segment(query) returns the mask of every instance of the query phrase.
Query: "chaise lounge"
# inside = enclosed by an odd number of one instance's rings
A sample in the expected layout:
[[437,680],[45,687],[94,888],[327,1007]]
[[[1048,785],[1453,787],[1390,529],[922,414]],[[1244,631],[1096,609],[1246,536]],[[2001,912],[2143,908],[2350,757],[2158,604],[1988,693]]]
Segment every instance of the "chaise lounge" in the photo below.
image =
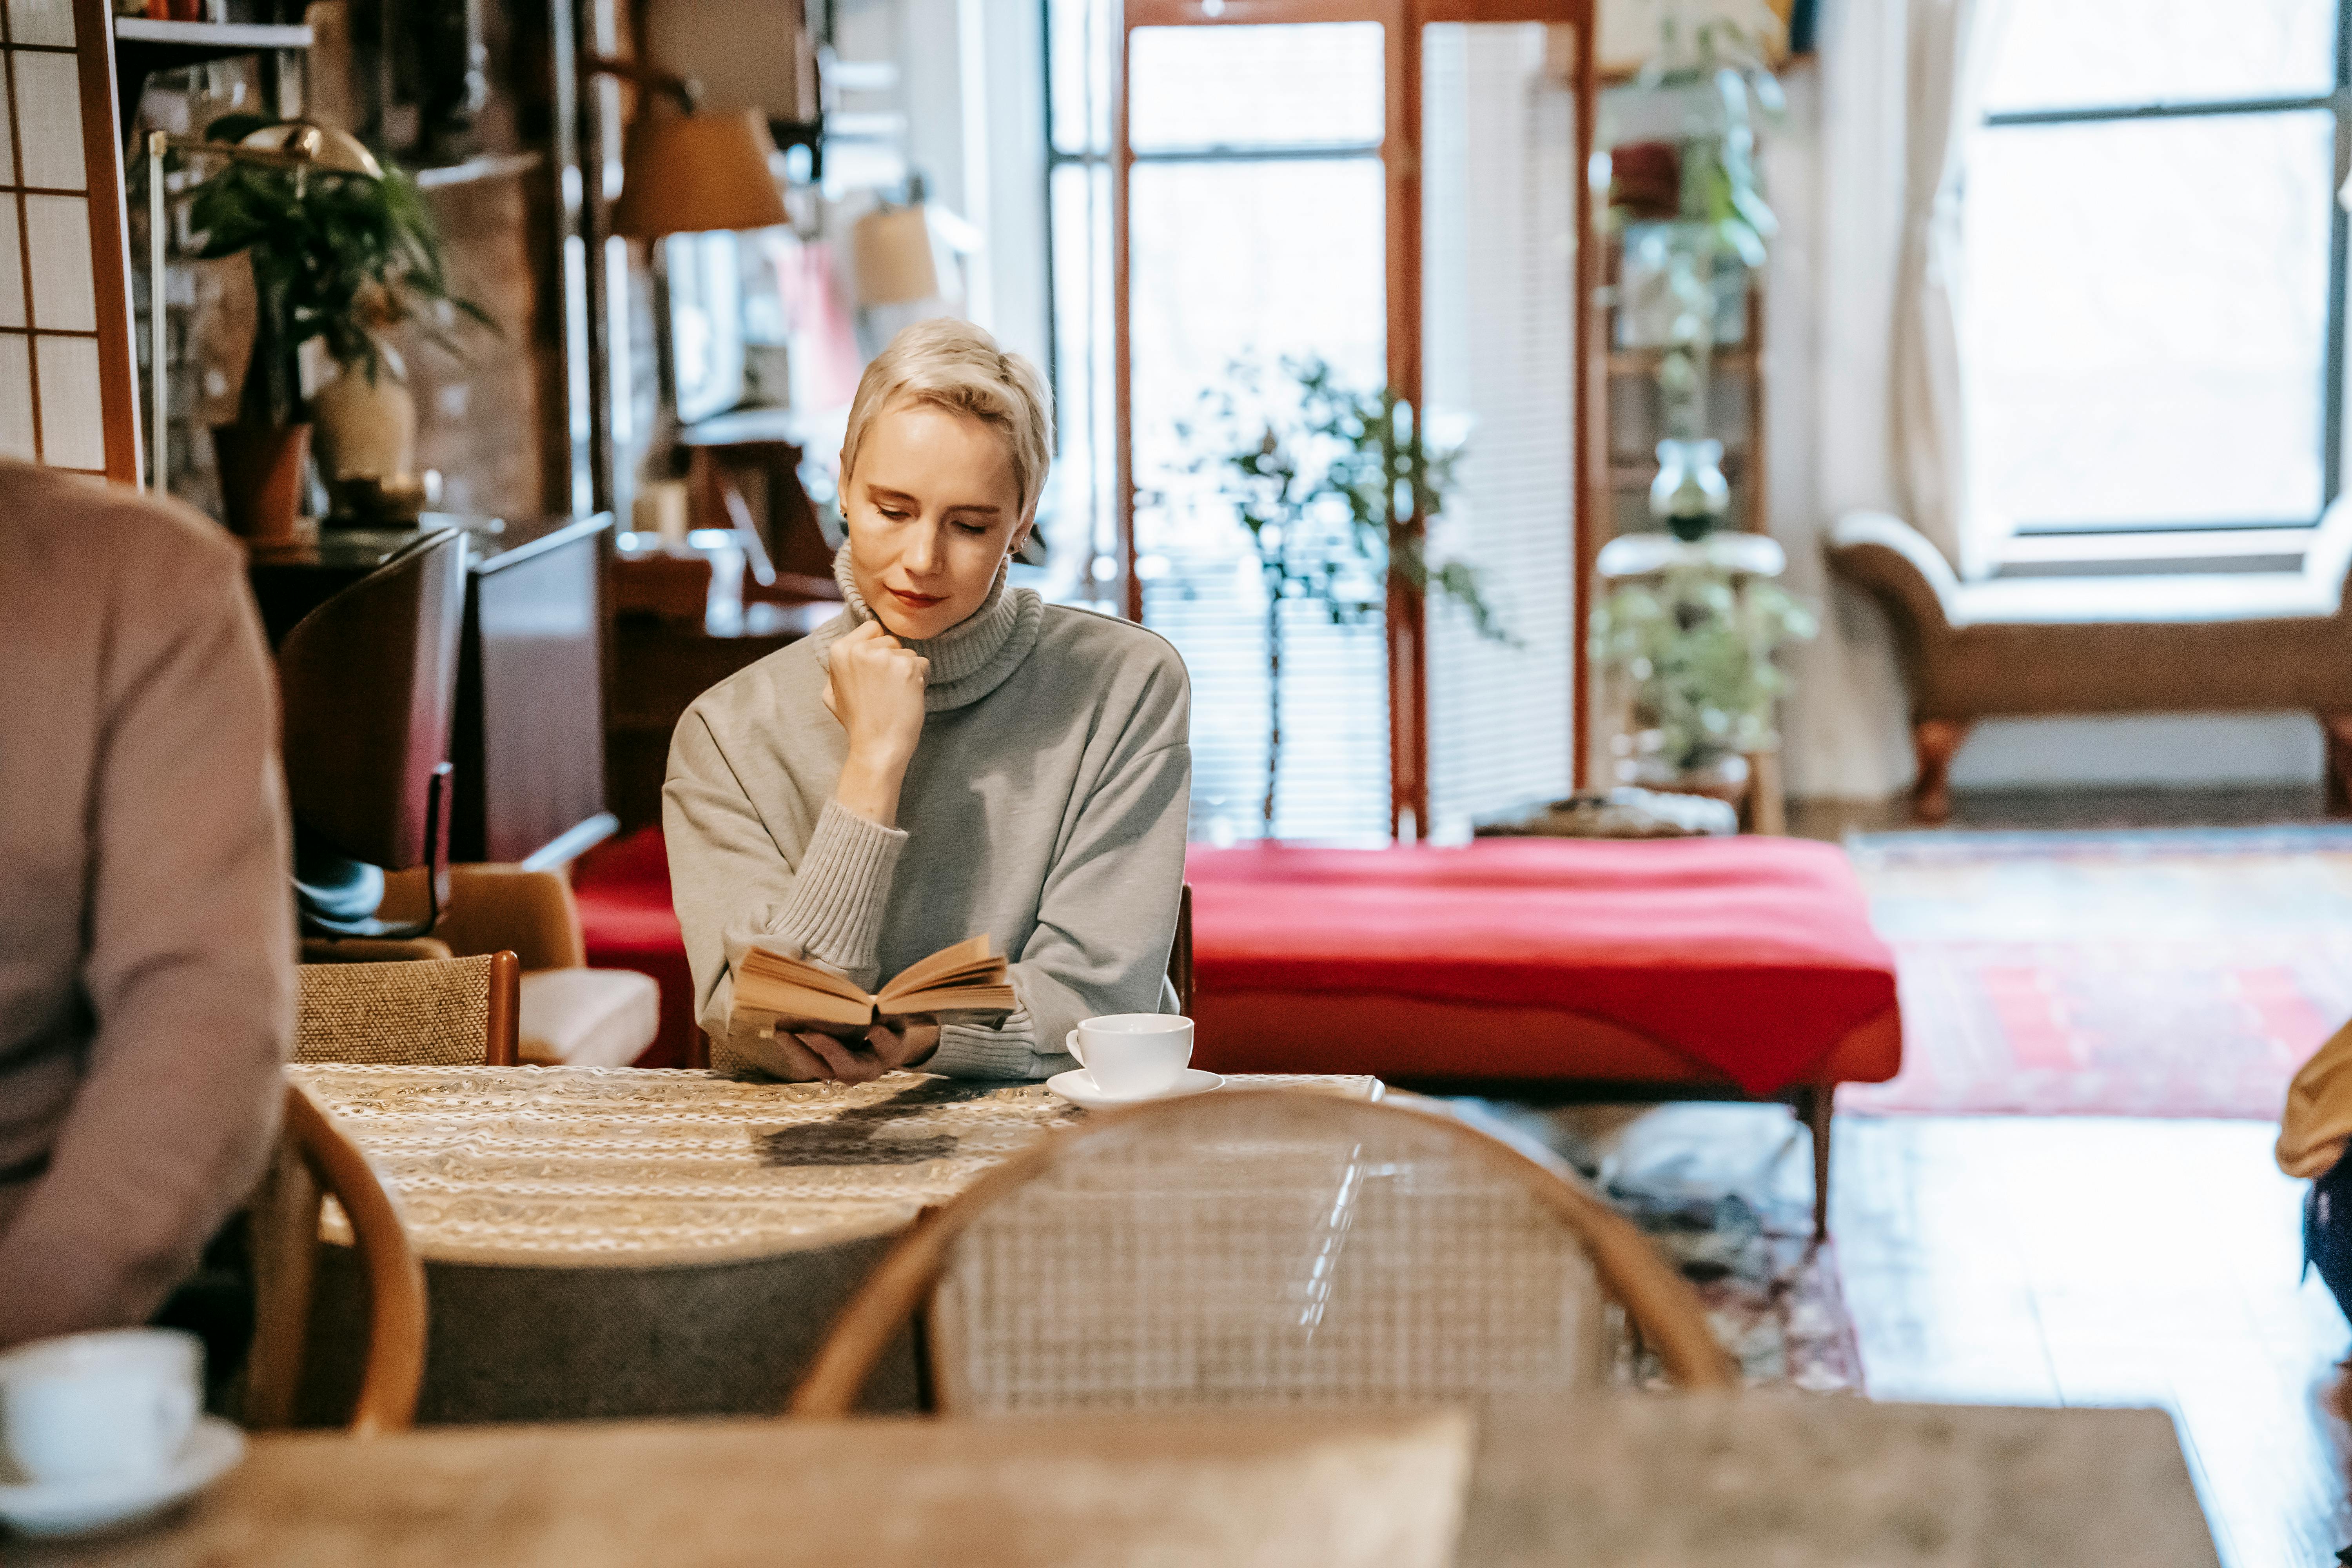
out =
[[2315,714],[2326,738],[2327,808],[2339,815],[2352,806],[2352,611],[2346,603],[2347,566],[2352,564],[2352,503],[2339,501],[2321,519],[2299,572],[2004,579],[1962,584],[1937,548],[1904,521],[1881,512],[1851,513],[1835,524],[1827,553],[1833,569],[1879,601],[1895,630],[1908,691],[1917,770],[1912,809],[1921,822],[1939,823],[1949,816],[1948,767],[1974,721],[1991,717],[2154,712],[2299,710]]

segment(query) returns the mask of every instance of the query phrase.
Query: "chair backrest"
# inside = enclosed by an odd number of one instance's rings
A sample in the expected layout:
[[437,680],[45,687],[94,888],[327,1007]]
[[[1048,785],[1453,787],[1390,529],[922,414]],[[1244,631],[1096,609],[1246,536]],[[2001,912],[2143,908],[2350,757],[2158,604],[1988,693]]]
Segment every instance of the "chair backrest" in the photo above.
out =
[[394,1206],[359,1148],[300,1086],[288,1084],[278,1147],[247,1214],[256,1283],[256,1325],[240,1414],[246,1426],[263,1429],[291,1426],[301,1379],[313,1297],[323,1194],[332,1194],[350,1226],[368,1289],[369,1322],[366,1358],[349,1429],[362,1436],[411,1426],[422,1381],[426,1335],[425,1280]]
[[513,952],[471,957],[409,962],[305,963],[300,965],[295,1060],[301,1062],[407,1066],[509,1066],[517,1060],[520,1005],[520,965]]
[[847,1415],[877,1359],[926,1297],[930,1387],[941,1411],[982,1415],[1049,1409],[1146,1409],[1227,1405],[1412,1405],[1591,1389],[1610,1370],[1608,1300],[1615,1300],[1679,1384],[1727,1387],[1732,1374],[1694,1292],[1634,1229],[1567,1175],[1441,1113],[1304,1092],[1231,1089],[1110,1113],[1024,1152],[919,1224],[893,1249],[845,1310],[792,1405],[794,1415]]
[[1192,1014],[1195,989],[1193,965],[1192,893],[1188,881],[1181,888],[1177,922],[1167,970],[1168,977],[1178,999],[1178,1012],[1188,1016]]
[[[383,869],[445,864],[449,807],[447,770],[455,711],[465,592],[465,547],[463,532],[450,528],[425,536],[313,609],[288,635],[278,652],[289,803],[296,831],[299,885],[335,886],[338,877],[320,868],[339,863]],[[341,888],[327,907],[327,929],[381,935],[356,923],[373,910],[369,895]]]

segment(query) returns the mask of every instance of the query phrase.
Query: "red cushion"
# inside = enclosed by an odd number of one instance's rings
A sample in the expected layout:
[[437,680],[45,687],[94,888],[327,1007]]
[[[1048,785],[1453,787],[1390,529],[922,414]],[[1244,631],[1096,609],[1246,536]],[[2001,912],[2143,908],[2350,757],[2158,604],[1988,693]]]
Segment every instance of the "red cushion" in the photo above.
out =
[[[1204,1014],[1221,996],[1392,997],[1462,1005],[1463,1028],[1431,1032],[1425,1008],[1410,1009],[1411,1040],[1366,1039],[1367,1059],[1416,1061],[1430,1078],[1526,1077],[1528,1041],[1515,1037],[1506,1050],[1478,1021],[1482,1006],[1564,1010],[1601,1020],[1660,1042],[1755,1094],[1802,1081],[1844,1037],[1895,1007],[1894,958],[1871,929],[1861,887],[1840,849],[1815,842],[1753,837],[1636,843],[1543,839],[1483,841],[1466,848],[1316,849],[1276,845],[1191,851],[1196,984]],[[1266,1025],[1203,1052],[1246,1070],[1290,1070],[1276,1009],[1258,1008]],[[1597,1077],[1567,1046],[1554,1077]]]
[[652,976],[660,986],[660,1030],[654,1044],[636,1059],[639,1067],[685,1067],[695,1059],[696,1031],[693,986],[680,929],[672,906],[666,850],[659,828],[648,828],[591,850],[573,867],[573,883],[589,966],[634,970]]

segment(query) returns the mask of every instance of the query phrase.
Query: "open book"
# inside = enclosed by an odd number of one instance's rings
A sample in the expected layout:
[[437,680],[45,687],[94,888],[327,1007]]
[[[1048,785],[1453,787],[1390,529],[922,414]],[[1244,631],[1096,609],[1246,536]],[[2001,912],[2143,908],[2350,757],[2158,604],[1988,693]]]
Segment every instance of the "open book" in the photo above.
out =
[[751,948],[736,970],[730,1021],[733,1030],[772,1035],[779,1028],[861,1034],[874,1022],[918,1015],[958,1022],[997,1022],[1018,1004],[1003,957],[992,954],[991,939],[983,934],[945,949],[909,966],[876,993],[866,992],[845,977],[803,960],[758,946]]

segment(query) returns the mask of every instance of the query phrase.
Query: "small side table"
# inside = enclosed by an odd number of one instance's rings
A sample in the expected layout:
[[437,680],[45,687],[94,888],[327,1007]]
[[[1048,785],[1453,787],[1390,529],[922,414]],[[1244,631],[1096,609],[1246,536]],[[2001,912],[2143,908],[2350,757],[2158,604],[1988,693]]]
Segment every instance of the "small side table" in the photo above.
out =
[[[1624,534],[1608,542],[1598,554],[1594,571],[1604,583],[1613,585],[1646,577],[1662,577],[1678,569],[1701,568],[1723,572],[1733,580],[1736,591],[1749,581],[1777,579],[1786,568],[1784,549],[1768,535],[1742,531],[1722,531],[1690,542],[1661,531]],[[1746,831],[1779,836],[1788,831],[1780,757],[1778,751],[1746,753],[1749,775],[1740,819]],[[1672,792],[1672,785],[1643,780],[1644,787]]]

